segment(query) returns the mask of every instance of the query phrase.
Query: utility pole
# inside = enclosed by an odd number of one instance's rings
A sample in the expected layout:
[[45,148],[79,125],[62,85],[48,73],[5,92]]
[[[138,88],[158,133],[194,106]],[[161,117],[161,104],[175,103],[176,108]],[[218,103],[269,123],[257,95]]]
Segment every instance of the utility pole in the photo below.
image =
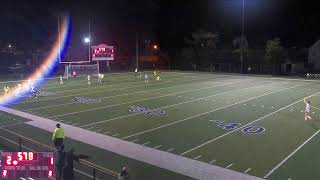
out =
[[138,32],[136,32],[136,66],[137,70],[139,66],[139,55],[138,42]]
[[89,31],[89,37],[88,50],[88,60],[90,63],[90,57],[91,43],[92,39],[91,38],[90,25],[90,18],[89,21],[88,27]]
[[240,72],[243,73],[243,52],[244,36],[244,0],[242,0],[242,21],[241,36],[241,40],[240,47],[241,45],[240,53],[241,67]]

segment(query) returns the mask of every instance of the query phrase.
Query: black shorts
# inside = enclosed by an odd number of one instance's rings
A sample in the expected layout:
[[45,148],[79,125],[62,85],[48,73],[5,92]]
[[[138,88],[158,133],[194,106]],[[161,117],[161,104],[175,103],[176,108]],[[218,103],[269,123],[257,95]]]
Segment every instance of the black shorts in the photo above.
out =
[[63,138],[56,138],[54,142],[55,147],[59,147],[63,145]]

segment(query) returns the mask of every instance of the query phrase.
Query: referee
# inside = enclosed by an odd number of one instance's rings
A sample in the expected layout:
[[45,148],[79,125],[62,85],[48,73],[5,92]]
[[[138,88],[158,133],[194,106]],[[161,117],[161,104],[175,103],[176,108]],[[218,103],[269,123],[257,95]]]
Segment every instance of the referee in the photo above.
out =
[[56,148],[58,148],[62,146],[63,146],[63,141],[65,137],[64,132],[65,131],[61,128],[59,122],[57,125],[56,123],[56,128],[54,132],[52,137],[52,141],[54,144]]

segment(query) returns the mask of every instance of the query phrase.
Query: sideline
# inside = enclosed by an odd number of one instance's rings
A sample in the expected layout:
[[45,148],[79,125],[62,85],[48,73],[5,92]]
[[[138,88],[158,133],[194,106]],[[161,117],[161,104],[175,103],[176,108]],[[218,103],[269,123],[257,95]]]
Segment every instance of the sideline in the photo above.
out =
[[[130,158],[150,164],[165,169],[197,179],[206,180],[213,180],[211,179],[220,180],[263,180],[260,178],[231,170],[212,165],[177,155],[151,148],[129,142],[94,132],[69,125],[61,123],[62,127],[64,127],[67,137],[108,151]],[[0,107],[0,111],[2,111],[22,117],[32,120],[26,124],[45,130],[52,132],[57,122],[49,119],[33,115],[27,113],[4,107]]]

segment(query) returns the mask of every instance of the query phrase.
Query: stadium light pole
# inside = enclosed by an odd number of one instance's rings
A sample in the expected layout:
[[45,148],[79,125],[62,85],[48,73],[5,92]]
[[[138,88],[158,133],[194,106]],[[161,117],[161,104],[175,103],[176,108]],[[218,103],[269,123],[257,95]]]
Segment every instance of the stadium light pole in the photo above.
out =
[[88,50],[89,54],[88,52],[89,57],[88,55],[88,61],[90,61],[90,38],[89,37],[85,37],[84,39],[84,43],[89,45],[88,46],[89,52]]
[[136,32],[136,69],[138,69],[139,65],[139,50],[138,47],[139,49],[138,44],[138,32]]
[[240,55],[241,67],[240,72],[243,73],[243,51],[244,35],[244,12],[245,4],[245,0],[242,0],[242,21],[241,34],[241,38],[240,51]]

